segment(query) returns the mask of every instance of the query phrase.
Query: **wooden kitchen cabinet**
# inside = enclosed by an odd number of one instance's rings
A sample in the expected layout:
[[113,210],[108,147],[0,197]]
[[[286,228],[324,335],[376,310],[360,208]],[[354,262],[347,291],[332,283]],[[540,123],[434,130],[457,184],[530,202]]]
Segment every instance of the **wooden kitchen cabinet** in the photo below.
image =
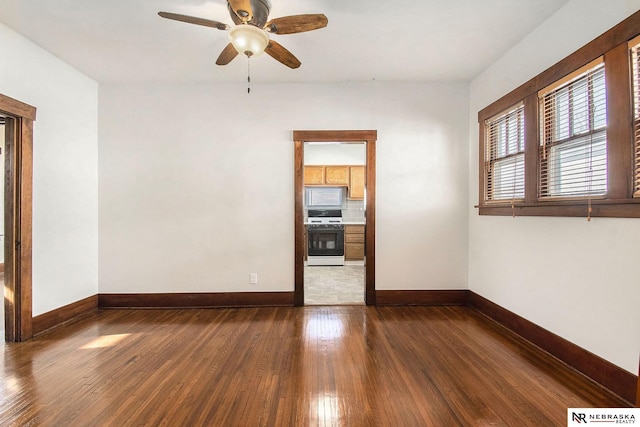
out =
[[317,185],[340,186],[349,186],[349,166],[304,166],[304,185]]
[[330,185],[345,186],[349,185],[349,166],[325,166],[325,184]]
[[303,177],[304,185],[324,185],[325,179],[325,166],[304,166],[304,175]]
[[360,200],[364,200],[365,186],[365,166],[350,166],[349,181],[349,190],[348,195],[349,199]]
[[323,166],[304,166],[304,185],[331,186],[344,186],[348,187],[348,198],[354,200],[364,200],[365,192],[365,166],[360,165],[356,166],[329,165]]
[[345,261],[363,260],[365,253],[365,237],[364,233],[365,229],[365,225],[345,225],[344,232],[345,230],[345,240],[344,244],[345,248]]

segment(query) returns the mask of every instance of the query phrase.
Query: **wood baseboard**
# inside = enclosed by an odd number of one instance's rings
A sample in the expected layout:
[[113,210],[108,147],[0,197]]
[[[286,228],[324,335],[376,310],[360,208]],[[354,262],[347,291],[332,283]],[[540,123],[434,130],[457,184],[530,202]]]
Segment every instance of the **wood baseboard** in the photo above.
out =
[[94,311],[98,308],[98,295],[94,295],[40,315],[33,317],[32,324],[32,328],[34,336],[52,328],[74,319],[78,317]]
[[467,305],[468,290],[376,290],[376,305],[422,305],[426,306],[431,305]]
[[638,378],[631,373],[553,333],[469,290],[468,305],[532,343],[626,400],[632,405],[636,400]]
[[284,306],[293,306],[294,292],[240,292],[236,293],[169,293],[135,294],[98,294],[98,305],[100,309],[119,308],[206,308],[239,307]]

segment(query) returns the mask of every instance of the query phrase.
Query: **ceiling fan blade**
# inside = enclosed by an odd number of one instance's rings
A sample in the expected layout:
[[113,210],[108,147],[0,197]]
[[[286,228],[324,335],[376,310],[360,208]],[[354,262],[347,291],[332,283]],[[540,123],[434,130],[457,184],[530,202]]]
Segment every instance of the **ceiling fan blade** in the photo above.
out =
[[299,60],[285,48],[276,42],[271,39],[265,50],[265,52],[278,61],[287,66],[293,69],[297,68],[302,64]]
[[238,52],[230,42],[223,50],[220,54],[216,61],[217,66],[218,65],[226,65],[232,61],[238,54]]
[[222,30],[228,30],[230,27],[226,24],[216,21],[195,17],[179,14],[167,12],[158,12],[158,15],[164,18],[170,19],[183,22],[199,25],[215,28]]
[[253,11],[250,0],[227,0],[228,4],[233,11],[235,15],[239,18],[244,22],[250,21],[253,17]]
[[304,14],[302,15],[295,15],[276,18],[266,23],[264,29],[269,32],[277,34],[289,34],[310,31],[326,27],[328,23],[327,17],[323,14]]

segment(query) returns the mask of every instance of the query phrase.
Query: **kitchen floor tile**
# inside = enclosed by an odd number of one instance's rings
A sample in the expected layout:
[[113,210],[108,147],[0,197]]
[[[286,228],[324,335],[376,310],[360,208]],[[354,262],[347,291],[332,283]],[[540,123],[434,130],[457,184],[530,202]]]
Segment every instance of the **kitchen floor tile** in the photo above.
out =
[[304,266],[304,300],[305,305],[359,305],[364,304],[364,265],[346,265],[344,266]]

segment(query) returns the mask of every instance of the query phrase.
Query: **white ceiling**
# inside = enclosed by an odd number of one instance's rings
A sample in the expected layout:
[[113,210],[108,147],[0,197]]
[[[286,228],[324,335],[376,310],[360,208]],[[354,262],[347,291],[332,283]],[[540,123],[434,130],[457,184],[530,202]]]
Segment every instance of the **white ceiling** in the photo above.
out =
[[[270,36],[298,57],[303,65],[293,71],[264,54],[251,60],[252,82],[429,81],[470,81],[569,0],[272,0],[270,18],[303,13],[324,13],[330,22],[326,28],[306,33]],[[240,82],[246,80],[247,60],[240,55],[229,65],[222,67],[215,65],[215,59],[228,42],[227,33],[214,29],[160,18],[156,12],[165,11],[201,17],[232,24],[224,0],[0,0],[0,21],[100,83],[155,82]]]

